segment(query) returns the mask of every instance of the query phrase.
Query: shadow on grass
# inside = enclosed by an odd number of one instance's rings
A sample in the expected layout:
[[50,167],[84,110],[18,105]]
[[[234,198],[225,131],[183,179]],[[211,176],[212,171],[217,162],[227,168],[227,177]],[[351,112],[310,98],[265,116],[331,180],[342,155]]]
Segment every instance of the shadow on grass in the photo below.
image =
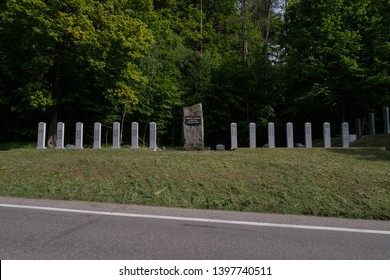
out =
[[14,149],[20,149],[31,148],[35,148],[36,146],[36,144],[31,142],[0,142],[0,151],[6,151]]
[[354,159],[359,159],[369,161],[381,161],[390,162],[390,150],[386,149],[385,150],[381,149],[369,148],[341,148],[337,149],[329,149],[331,152],[344,155],[350,156],[356,158]]
[[352,147],[386,147],[387,150],[390,150],[390,134],[378,134],[376,135],[367,135],[363,136],[363,138],[352,143],[351,144]]

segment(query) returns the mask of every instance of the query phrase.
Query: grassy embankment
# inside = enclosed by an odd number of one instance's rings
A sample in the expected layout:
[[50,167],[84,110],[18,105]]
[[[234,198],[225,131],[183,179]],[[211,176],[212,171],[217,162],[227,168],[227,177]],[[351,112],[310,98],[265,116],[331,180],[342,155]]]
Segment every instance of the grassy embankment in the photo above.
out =
[[[146,149],[133,150],[124,148],[117,150],[107,148],[100,150],[36,150],[33,145],[23,148],[16,145],[4,144],[0,146],[0,195],[40,198],[94,201],[193,208],[217,209],[341,217],[375,219],[390,219],[390,150],[358,149],[240,149],[233,151],[218,152],[214,151],[192,152],[175,151],[153,152]],[[380,136],[373,139],[362,139],[379,146],[390,146],[390,136]],[[363,141],[354,145],[369,145]]]

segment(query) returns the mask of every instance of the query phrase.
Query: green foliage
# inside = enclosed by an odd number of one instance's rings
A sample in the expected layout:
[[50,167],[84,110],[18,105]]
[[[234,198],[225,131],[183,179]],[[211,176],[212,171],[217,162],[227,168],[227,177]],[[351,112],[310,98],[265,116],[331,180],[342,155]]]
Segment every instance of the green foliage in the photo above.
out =
[[[48,111],[48,114],[58,113],[59,117],[66,118],[68,114],[82,115],[76,111],[82,109],[89,113],[99,113],[102,117],[109,112],[119,112],[125,107],[134,106],[138,101],[136,90],[147,81],[139,69],[140,60],[153,43],[153,36],[144,23],[129,15],[129,1],[78,1],[74,0],[60,1],[23,0],[23,1],[8,0],[2,10],[0,18],[2,28],[0,29],[1,71],[4,76],[5,87],[0,94],[9,98],[9,103],[13,103],[14,108],[22,114],[29,113],[34,110]],[[107,102],[110,104],[104,109],[101,105]]]
[[3,151],[0,142],[0,195],[69,200],[100,201],[105,202],[195,208],[246,211],[369,219],[390,220],[390,155],[388,151],[369,149],[241,149],[223,152],[207,151],[199,153],[179,151],[152,152],[147,149],[132,150],[124,148],[117,150],[109,148],[98,151],[87,149],[75,151],[46,150],[37,152],[34,148],[19,150],[17,146],[5,147],[8,151]]
[[48,121],[53,129],[57,120],[73,123],[79,121],[90,123],[99,121],[109,128],[112,122],[121,120],[123,124],[136,120],[142,123],[157,122],[162,140],[170,138],[170,143],[178,144],[181,106],[201,102],[205,111],[206,141],[209,146],[225,142],[230,122],[235,121],[246,129],[248,123],[253,121],[262,126],[270,122],[337,122],[365,116],[390,102],[390,27],[390,1],[372,0],[282,0],[178,0],[104,0],[5,0],[0,6],[0,109],[3,113],[0,120],[5,125],[0,128],[0,137],[7,138],[14,129],[19,137],[33,139],[37,121]]
[[381,23],[388,15],[384,1],[362,1],[326,0],[314,1],[303,0],[301,1],[290,1],[286,13],[286,35],[283,42],[283,46],[285,50],[284,59],[286,64],[284,77],[286,81],[286,97],[290,103],[287,111],[300,115],[309,113],[309,117],[321,119],[321,114],[325,116],[334,115],[332,120],[351,119],[366,114],[369,110],[373,110],[380,104],[384,104],[389,97],[388,76],[389,57],[385,47],[388,36],[388,28],[383,28]]

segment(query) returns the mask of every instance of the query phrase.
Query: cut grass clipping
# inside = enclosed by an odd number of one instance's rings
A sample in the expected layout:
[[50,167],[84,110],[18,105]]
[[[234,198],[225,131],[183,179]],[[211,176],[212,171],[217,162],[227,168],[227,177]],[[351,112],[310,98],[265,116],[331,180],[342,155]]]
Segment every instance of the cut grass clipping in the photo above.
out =
[[142,148],[137,150],[125,149],[114,150],[109,148],[98,150],[89,149],[81,150],[37,150],[28,148],[0,151],[0,195],[37,198],[92,201],[206,209],[214,209],[323,216],[389,220],[390,216],[390,152],[385,150],[361,149],[244,149],[220,152],[212,151],[194,152],[174,151],[154,152]]

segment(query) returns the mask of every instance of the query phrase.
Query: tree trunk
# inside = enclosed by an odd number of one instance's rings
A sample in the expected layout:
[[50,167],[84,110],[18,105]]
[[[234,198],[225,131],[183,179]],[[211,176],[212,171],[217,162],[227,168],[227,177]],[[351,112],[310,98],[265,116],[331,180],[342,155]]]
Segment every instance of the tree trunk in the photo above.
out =
[[120,144],[123,144],[123,138],[124,124],[126,113],[126,107],[124,107],[121,121],[121,125],[120,129],[121,127],[120,134]]
[[57,135],[57,124],[58,118],[57,111],[53,111],[53,112],[50,119],[48,136],[47,145],[47,147],[52,148],[56,147]]
[[247,62],[248,54],[248,46],[247,29],[248,11],[247,4],[247,0],[242,0],[242,55],[244,71],[244,88],[245,100],[246,114],[246,118],[249,122],[250,115],[249,111],[250,111],[249,93],[248,84],[248,60]]
[[57,103],[60,96],[61,64],[61,47],[58,42],[55,46],[55,53],[54,61],[53,70],[52,85],[53,83],[52,92],[52,97],[54,101],[54,107],[52,110],[51,118],[49,126],[49,130],[48,137],[47,146],[52,148],[56,146],[57,134],[57,122],[58,120]]
[[244,65],[245,71],[247,68],[247,61],[248,51],[247,32],[247,19],[248,15],[247,10],[247,2],[246,0],[242,0],[242,54]]
[[200,0],[200,32],[201,38],[200,53],[203,53],[203,7],[204,9],[203,4],[203,0]]
[[271,24],[272,8],[272,0],[266,0],[264,4],[265,5],[264,10],[264,15],[266,22],[265,30],[263,34],[264,42],[264,46],[262,51],[263,67],[263,78],[266,78],[267,72],[267,67],[269,56],[268,57],[269,45],[269,40]]

